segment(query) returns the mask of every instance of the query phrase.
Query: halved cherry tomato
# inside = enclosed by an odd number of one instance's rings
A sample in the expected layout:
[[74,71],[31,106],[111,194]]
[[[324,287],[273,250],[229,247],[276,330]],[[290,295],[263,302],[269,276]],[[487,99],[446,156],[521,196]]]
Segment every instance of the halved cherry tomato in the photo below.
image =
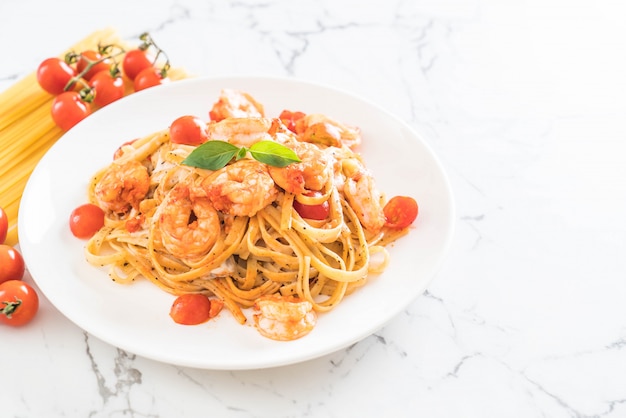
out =
[[[324,201],[323,203],[314,205],[307,205],[296,200],[292,203],[294,208],[302,218],[310,219],[315,220],[323,220],[327,218],[329,214],[329,205],[328,201]],[[320,192],[309,191],[305,194],[312,197],[317,196],[321,196]]]
[[133,85],[135,91],[139,91],[162,84],[166,79],[163,77],[160,69],[152,67],[150,67],[143,70],[135,77]]
[[208,140],[208,133],[207,124],[197,116],[187,115],[177,118],[170,126],[170,139],[172,143],[191,145],[200,145]]
[[70,91],[62,93],[55,98],[53,102],[51,112],[54,122],[62,129],[66,131],[71,128],[86,117],[91,113],[91,104],[84,101],[83,100],[78,92]]
[[306,116],[305,113],[298,111],[294,112],[287,110],[283,110],[279,116],[284,125],[291,131],[298,134],[296,125],[298,120],[299,120]]
[[4,244],[7,235],[8,229],[8,218],[6,214],[6,213],[2,207],[0,207],[0,244]]
[[134,80],[137,75],[144,69],[149,68],[153,66],[153,59],[146,51],[139,49],[134,49],[127,52],[124,57],[122,64],[122,68],[124,73],[130,80]]
[[69,223],[72,234],[78,238],[84,239],[92,237],[104,224],[105,213],[101,208],[94,204],[88,203],[75,208],[71,213]]
[[0,322],[12,326],[18,327],[26,324],[32,320],[38,311],[39,305],[39,297],[35,290],[28,284],[20,280],[10,280],[0,284]]
[[81,53],[76,64],[77,71],[80,75],[91,63],[91,67],[82,77],[89,81],[98,73],[102,71],[109,71],[112,64],[112,60],[96,51],[92,50],[86,50]]
[[208,321],[211,317],[211,301],[207,296],[200,294],[185,294],[176,298],[171,307],[170,312],[171,318],[177,323],[185,325],[196,325]]
[[25,262],[20,252],[13,247],[5,244],[0,244],[0,283],[2,283],[11,280],[20,280],[23,278],[25,270]]
[[402,229],[407,227],[414,222],[418,215],[418,204],[412,197],[404,196],[395,196],[389,200],[383,209],[384,214],[386,218],[386,226],[393,229]]
[[109,70],[106,70],[95,73],[88,84],[93,88],[95,93],[93,102],[96,106],[103,107],[123,97],[125,93],[125,88],[123,79],[119,76],[113,76]]
[[67,85],[74,76],[76,76],[76,70],[64,61],[58,58],[47,58],[39,66],[37,72],[37,81],[42,88],[49,93],[55,95],[62,93]]

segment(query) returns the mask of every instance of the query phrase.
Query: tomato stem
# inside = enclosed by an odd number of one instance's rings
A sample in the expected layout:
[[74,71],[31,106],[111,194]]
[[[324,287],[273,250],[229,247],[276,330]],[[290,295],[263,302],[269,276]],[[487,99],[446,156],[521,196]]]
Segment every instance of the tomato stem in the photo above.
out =
[[15,312],[18,307],[22,304],[22,300],[16,297],[15,298],[15,302],[9,301],[3,301],[2,304],[4,304],[4,308],[0,309],[0,314],[4,315],[8,318],[11,318],[13,313]]
[[[70,79],[64,88],[64,92],[72,88],[79,81],[86,89],[90,86],[84,81],[83,77],[96,65],[107,60],[112,59],[126,52],[122,47],[113,44],[102,47],[103,46],[98,46],[99,51],[106,51],[107,55],[101,56],[103,57],[97,60],[92,60],[82,55],[71,52],[66,55],[65,60],[66,62],[71,63],[75,62],[82,57],[87,63],[86,67],[78,74]],[[115,47],[120,49],[116,52],[110,53],[109,50]],[[115,65],[117,69],[117,64],[115,64]]]
[[140,35],[139,39],[143,42],[138,48],[145,51],[152,45],[156,50],[156,54],[153,61],[152,65],[157,67],[157,62],[160,55],[163,55],[165,58],[165,62],[160,70],[160,74],[162,78],[166,78],[168,72],[170,68],[170,62],[169,58],[163,49],[162,49],[155,43],[153,38],[151,37],[149,33],[145,32]]

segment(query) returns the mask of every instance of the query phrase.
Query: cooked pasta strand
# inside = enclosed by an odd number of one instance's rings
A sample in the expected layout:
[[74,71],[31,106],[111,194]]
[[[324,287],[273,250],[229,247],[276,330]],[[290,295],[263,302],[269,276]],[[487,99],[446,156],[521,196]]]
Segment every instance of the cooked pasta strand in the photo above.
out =
[[[141,165],[148,174],[149,188],[124,212],[108,210],[106,226],[87,244],[87,260],[94,265],[107,265],[110,276],[117,282],[128,283],[143,277],[171,294],[200,293],[219,298],[237,321],[244,324],[247,320],[244,309],[264,303],[274,304],[281,297],[309,305],[314,312],[330,312],[349,294],[369,282],[371,275],[382,273],[390,261],[385,246],[407,231],[388,231],[381,222],[373,225],[361,219],[365,211],[372,219],[382,215],[382,205],[372,203],[371,195],[378,193],[369,182],[359,196],[347,195],[348,183],[369,179],[359,156],[347,147],[333,149],[332,175],[323,176],[327,169],[325,165],[315,171],[315,161],[310,161],[307,169],[319,174],[316,193],[292,192],[278,184],[283,175],[248,157],[231,161],[223,168],[212,172],[180,164],[196,147],[171,143],[168,128],[145,136],[122,148],[122,152],[112,164],[97,171],[90,181],[88,192],[90,201],[106,208],[111,202],[101,200],[108,195],[121,198],[126,183],[141,180],[130,168]],[[313,220],[302,218],[296,208],[296,202],[306,205],[328,204],[327,218]],[[124,180],[111,180],[109,174],[123,172],[126,166],[130,170]],[[305,177],[312,174],[293,168],[291,172]],[[295,133],[283,133],[296,142]],[[324,144],[316,152],[325,152]],[[127,221],[132,223],[131,233]]]

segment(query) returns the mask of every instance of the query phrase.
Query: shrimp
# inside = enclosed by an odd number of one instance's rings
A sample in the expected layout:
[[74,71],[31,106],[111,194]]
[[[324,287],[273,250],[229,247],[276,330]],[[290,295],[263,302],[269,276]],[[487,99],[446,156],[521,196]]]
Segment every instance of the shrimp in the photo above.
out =
[[131,160],[121,164],[114,163],[109,166],[107,170],[95,186],[94,190],[95,198],[99,206],[106,210],[119,214],[125,214],[131,210],[131,208],[137,209],[140,203],[146,196],[150,188],[150,179],[147,168],[139,162],[134,160]]
[[276,183],[278,185],[288,192],[296,194],[301,194],[308,190],[320,191],[326,185],[332,174],[332,162],[329,154],[323,151],[313,144],[294,140],[283,143],[294,151],[302,162],[290,164],[283,168],[275,167],[269,167],[269,172]]
[[216,122],[224,119],[231,118],[260,117],[264,117],[264,110],[263,106],[247,93],[230,89],[223,89],[220,94],[218,101],[213,106],[209,113],[211,120]]
[[274,340],[285,341],[295,340],[308,334],[315,327],[317,320],[317,315],[310,302],[291,296],[270,295],[261,297],[255,301],[254,307],[259,313],[253,315],[256,327],[260,334],[266,337]]
[[255,143],[264,140],[275,140],[270,132],[273,126],[273,120],[266,118],[228,118],[215,123],[209,123],[208,128],[209,140],[219,140],[231,143],[235,145],[249,147]]
[[373,176],[365,168],[357,157],[344,159],[340,162],[345,176],[345,182],[343,186],[343,191],[347,201],[355,212],[359,220],[366,230],[375,233],[379,231],[384,225],[386,220],[381,203],[382,199],[380,193],[375,186],[375,182]]
[[206,254],[216,242],[219,235],[221,226],[219,217],[217,212],[206,198],[194,198],[189,187],[183,183],[178,183],[168,194],[163,202],[158,225],[163,245],[172,255],[181,258],[192,258]]
[[298,140],[330,146],[347,146],[351,148],[361,143],[361,134],[359,128],[346,125],[339,122],[323,114],[310,114],[297,121]]
[[254,216],[257,212],[273,202],[277,198],[278,192],[274,182],[268,172],[266,165],[251,159],[242,159],[226,166],[207,177],[201,182],[200,187],[216,209],[226,214],[238,216]]

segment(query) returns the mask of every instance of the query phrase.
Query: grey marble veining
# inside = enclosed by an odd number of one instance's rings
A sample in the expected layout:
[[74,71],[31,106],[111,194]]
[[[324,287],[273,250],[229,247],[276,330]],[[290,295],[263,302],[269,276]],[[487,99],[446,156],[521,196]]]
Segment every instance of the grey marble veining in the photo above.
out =
[[304,363],[262,370],[217,371],[178,367],[149,360],[104,343],[67,321],[43,296],[39,317],[25,329],[0,328],[0,393],[1,417],[368,417],[372,416],[455,418],[626,417],[626,124],[626,30],[621,2],[456,0],[300,1],[110,1],[98,12],[88,12],[79,1],[5,1],[0,4],[0,90],[34,70],[42,59],[63,50],[96,29],[112,26],[129,39],[149,30],[176,63],[199,75],[265,75],[295,77],[334,86],[362,96],[395,114],[421,133],[440,158],[451,180],[457,207],[457,228],[449,257],[428,290],[381,330],[348,348]]

